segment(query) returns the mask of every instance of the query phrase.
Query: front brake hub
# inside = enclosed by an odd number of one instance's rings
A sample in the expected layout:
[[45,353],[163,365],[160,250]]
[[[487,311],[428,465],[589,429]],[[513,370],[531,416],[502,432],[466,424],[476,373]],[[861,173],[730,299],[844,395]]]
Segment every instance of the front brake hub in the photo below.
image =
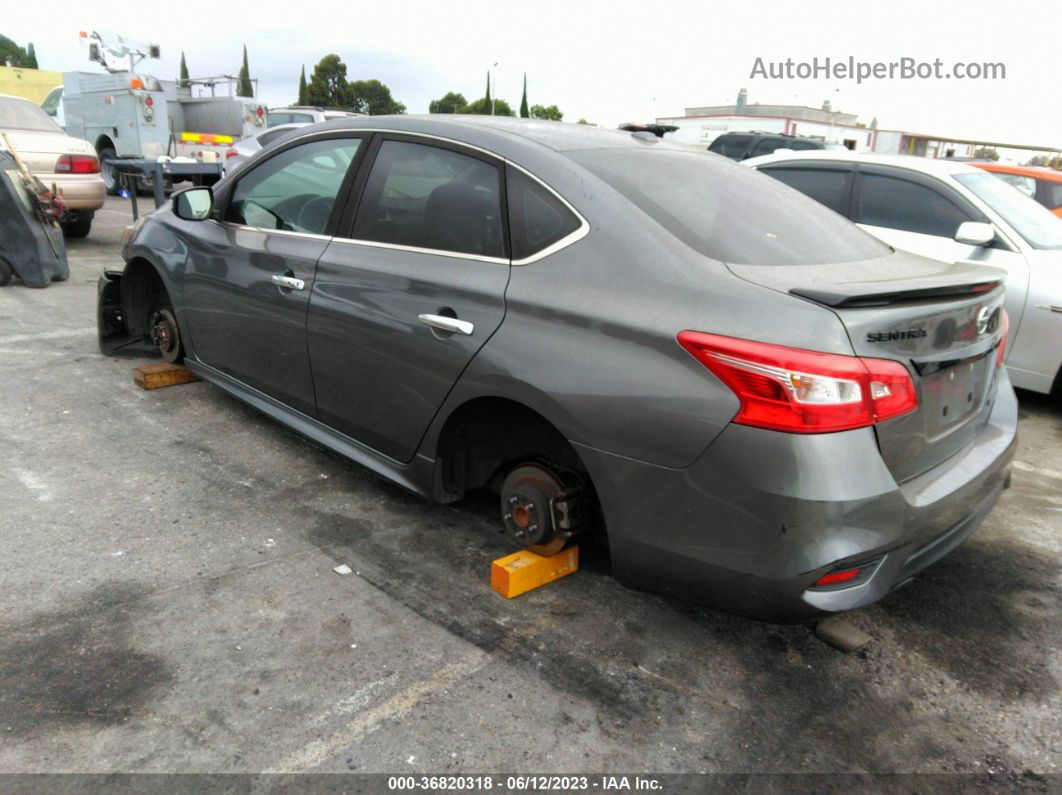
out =
[[156,312],[152,319],[150,327],[150,335],[152,343],[157,347],[165,360],[172,363],[176,360],[180,347],[180,340],[176,320],[171,310],[165,308]]

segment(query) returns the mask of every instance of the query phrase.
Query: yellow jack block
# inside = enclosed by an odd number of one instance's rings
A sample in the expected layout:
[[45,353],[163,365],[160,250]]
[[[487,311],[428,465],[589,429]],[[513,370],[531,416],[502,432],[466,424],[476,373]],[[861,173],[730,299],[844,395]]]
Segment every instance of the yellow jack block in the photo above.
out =
[[522,550],[511,555],[493,561],[491,569],[491,587],[503,596],[510,599],[578,571],[578,547],[574,546],[548,557],[538,555],[528,550]]
[[142,388],[148,390],[198,381],[201,380],[188,370],[180,365],[167,363],[159,363],[139,366],[133,369],[133,378],[135,383]]

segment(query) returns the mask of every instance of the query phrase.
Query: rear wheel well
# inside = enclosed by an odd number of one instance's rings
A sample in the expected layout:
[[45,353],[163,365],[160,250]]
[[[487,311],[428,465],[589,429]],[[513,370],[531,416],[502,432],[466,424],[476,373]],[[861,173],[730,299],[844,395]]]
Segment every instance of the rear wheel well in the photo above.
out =
[[115,150],[115,146],[111,139],[105,135],[101,135],[95,142],[95,148],[98,154],[105,149]]
[[505,470],[515,464],[536,459],[549,461],[561,468],[575,471],[589,481],[585,468],[573,447],[554,425],[537,412],[517,402],[502,398],[477,398],[463,404],[450,415],[440,433],[436,449],[437,465],[437,493],[444,502],[460,499],[466,492],[492,485],[492,481],[504,477]]
[[128,334],[133,337],[148,338],[150,333],[150,321],[156,311],[165,308],[172,308],[172,303],[162,278],[152,263],[145,259],[136,258],[129,261],[123,273],[121,291],[123,313]]
[[597,494],[588,471],[573,446],[553,424],[536,411],[518,402],[503,398],[488,397],[470,400],[459,407],[448,417],[439,435],[436,449],[435,500],[449,502],[463,498],[467,493],[486,488],[499,493],[508,473],[523,464],[533,463],[541,465],[570,481],[573,475],[581,488],[582,512],[586,519],[584,529],[602,546],[607,545],[604,522]]

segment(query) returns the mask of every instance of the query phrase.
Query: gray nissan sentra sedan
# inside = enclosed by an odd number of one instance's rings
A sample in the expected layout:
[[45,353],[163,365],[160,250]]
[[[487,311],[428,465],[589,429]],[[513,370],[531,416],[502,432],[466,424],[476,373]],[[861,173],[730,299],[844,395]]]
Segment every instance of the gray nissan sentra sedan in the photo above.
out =
[[646,135],[529,120],[437,116],[357,118],[309,126],[273,143],[215,188],[191,188],[127,231],[124,271],[103,274],[99,302],[100,345],[106,353],[150,339],[164,355],[299,432],[433,501],[450,502],[483,487],[500,494],[500,519],[516,544],[549,553],[594,530],[607,536],[613,572],[621,582],[770,621],[799,621],[871,604],[955,547],[977,527],[1008,484],[1016,430],[1016,399],[1000,360],[1007,328],[1001,270],[943,263],[895,251],[793,189],[718,156],[690,151]]

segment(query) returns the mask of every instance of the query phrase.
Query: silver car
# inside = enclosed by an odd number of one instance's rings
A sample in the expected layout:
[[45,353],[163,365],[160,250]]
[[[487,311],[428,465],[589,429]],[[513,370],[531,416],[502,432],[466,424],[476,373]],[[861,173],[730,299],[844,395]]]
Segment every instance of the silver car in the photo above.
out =
[[859,154],[844,152],[776,153],[742,163],[768,174],[837,211],[893,247],[943,261],[995,266],[1007,270],[1007,308],[1010,324],[1006,362],[1013,385],[1045,394],[1062,387],[1062,221],[1028,196],[984,170],[959,162],[918,157]]
[[428,499],[446,504],[481,489],[496,492],[500,521],[516,545],[553,553],[583,534],[607,538],[613,572],[622,582],[761,618],[799,621],[872,603],[938,559],[974,531],[1009,482],[1018,406],[1001,360],[1007,326],[1001,270],[972,264],[947,264],[894,250],[798,192],[722,157],[671,145],[650,135],[501,117],[393,116],[341,120],[304,128],[262,150],[216,186],[187,189],[129,231],[124,270],[102,275],[98,325],[104,353],[145,340],[208,381],[290,427]]
[[308,122],[277,125],[266,129],[252,137],[246,138],[233,144],[226,152],[222,170],[223,175],[236,168],[265,146],[292,131],[307,126]]

